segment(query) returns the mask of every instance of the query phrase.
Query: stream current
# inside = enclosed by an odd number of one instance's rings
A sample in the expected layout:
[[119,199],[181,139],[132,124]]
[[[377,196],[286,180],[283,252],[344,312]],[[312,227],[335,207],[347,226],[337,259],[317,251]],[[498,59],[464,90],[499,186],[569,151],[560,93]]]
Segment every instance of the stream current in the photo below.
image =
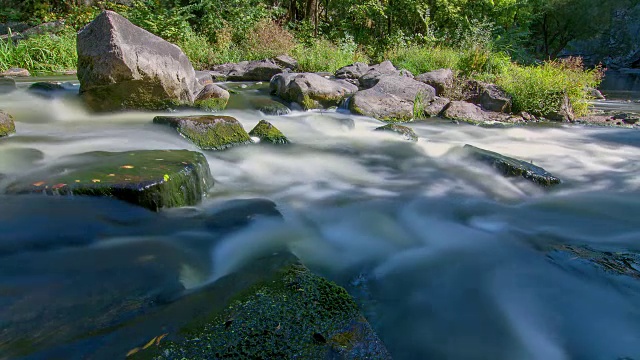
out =
[[[204,151],[216,183],[200,206],[153,212],[111,199],[0,195],[0,359],[90,358],[107,333],[69,344],[58,344],[55,336],[67,326],[89,326],[93,314],[108,311],[108,299],[169,293],[178,286],[195,291],[257,258],[286,248],[310,268],[349,289],[394,359],[640,359],[640,143],[638,130],[574,126],[489,128],[435,121],[408,123],[421,139],[413,144],[394,134],[371,131],[382,125],[379,121],[338,111],[295,111],[285,116],[268,116],[247,108],[247,100],[264,95],[264,85],[247,84],[225,84],[239,91],[223,114],[236,117],[248,131],[261,119],[269,120],[293,142],[292,146],[243,146],[221,151]],[[52,164],[69,155],[95,151],[122,151],[142,149],[198,149],[172,129],[151,123],[156,113],[136,112],[102,115],[88,114],[74,96],[75,90],[50,100],[28,94],[22,82],[19,91],[0,97],[0,108],[15,116],[17,134],[0,140],[0,192],[17,177]],[[535,163],[564,180],[562,185],[549,191],[524,180],[504,178],[490,168],[464,159],[456,149],[468,144]],[[211,226],[211,219],[239,199],[266,199],[274,201],[284,220],[265,217],[231,230]],[[30,334],[29,351],[16,351],[24,334]]]

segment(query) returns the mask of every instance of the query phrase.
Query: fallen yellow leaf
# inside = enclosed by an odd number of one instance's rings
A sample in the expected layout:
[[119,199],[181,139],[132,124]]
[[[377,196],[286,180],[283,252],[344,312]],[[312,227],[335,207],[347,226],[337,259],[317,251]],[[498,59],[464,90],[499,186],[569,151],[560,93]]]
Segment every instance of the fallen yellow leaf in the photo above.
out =
[[165,338],[167,335],[168,337],[168,333],[165,333],[161,335],[157,338],[156,342],[156,346],[158,346],[159,345],[161,340]]
[[139,347],[137,347],[129,351],[126,355],[126,357],[128,357],[135,354],[141,350]]
[[153,345],[155,342],[158,336],[157,336],[153,338],[150,341],[142,347],[142,349],[146,349]]
[[101,181],[98,179],[92,179],[92,182],[97,183]]
[[114,174],[108,174],[109,177],[113,177],[116,175]]
[[133,169],[135,167],[131,165],[124,165],[119,168],[129,169]]
[[44,185],[45,183],[44,181],[40,181],[40,182],[33,183],[33,186],[37,186],[38,187]]

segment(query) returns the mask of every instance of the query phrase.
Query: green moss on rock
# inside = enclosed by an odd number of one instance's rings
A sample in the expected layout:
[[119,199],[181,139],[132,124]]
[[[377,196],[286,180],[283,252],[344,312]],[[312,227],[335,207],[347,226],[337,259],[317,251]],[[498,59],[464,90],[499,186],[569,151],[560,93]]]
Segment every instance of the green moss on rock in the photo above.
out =
[[95,152],[69,157],[67,163],[19,180],[9,186],[6,192],[15,194],[40,193],[51,195],[80,195],[113,197],[148,208],[155,211],[165,208],[193,205],[199,203],[213,183],[207,160],[201,153],[183,150],[142,150],[126,152]]
[[9,114],[1,110],[0,111],[0,137],[2,137],[15,133],[15,125],[13,117]]
[[206,111],[217,111],[224,110],[227,104],[228,100],[223,98],[207,98],[209,99],[198,100],[195,102],[195,106]]
[[239,122],[235,118],[228,116],[202,115],[194,116],[158,116],[154,118],[153,123],[168,125],[176,129],[181,135],[190,140],[199,147],[206,150],[222,150],[230,147],[252,143],[252,141],[250,137]]
[[261,139],[261,141],[270,143],[275,144],[286,144],[291,143],[282,132],[270,123],[265,120],[261,120],[248,134],[253,137],[257,137]]
[[[178,334],[170,334],[167,341],[136,354],[138,358],[171,359],[344,359],[390,359],[390,355],[377,337],[351,297],[344,289],[335,284],[313,274],[291,255],[280,254],[253,265],[254,270],[260,273],[260,279],[235,295],[222,310],[199,316],[197,320],[181,328]],[[232,276],[219,280],[220,285],[242,283],[247,284],[247,277]],[[280,265],[274,268],[273,261]]]

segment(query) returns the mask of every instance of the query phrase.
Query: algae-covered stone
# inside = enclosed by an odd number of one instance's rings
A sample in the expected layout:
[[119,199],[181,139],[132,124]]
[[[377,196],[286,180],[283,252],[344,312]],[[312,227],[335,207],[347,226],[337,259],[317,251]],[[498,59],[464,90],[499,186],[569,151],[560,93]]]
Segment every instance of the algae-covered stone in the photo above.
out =
[[202,115],[196,115],[194,116],[158,116],[154,118],[153,122],[159,124],[169,125],[177,130],[181,135],[190,140],[202,149],[209,150],[222,150],[230,147],[252,143],[251,139],[240,123],[235,118],[228,116]]
[[472,157],[488,164],[507,177],[522,177],[539,185],[545,187],[556,185],[561,183],[560,179],[549,173],[544,169],[529,163],[502,155],[498,153],[475,147],[467,144],[463,147]]
[[15,133],[15,126],[13,117],[9,114],[1,110],[0,111],[0,137],[2,137]]
[[[214,286],[218,300],[233,293],[224,306],[216,311],[214,303],[209,301],[209,313],[199,313],[197,318],[179,330],[179,336],[171,333],[161,342],[140,350],[133,358],[179,359],[391,359],[390,355],[359,310],[353,299],[343,288],[312,273],[289,254],[281,254],[258,260],[252,266],[252,270],[222,278]],[[239,285],[244,285],[243,289],[234,292],[230,287],[238,289]]]
[[230,97],[230,93],[226,90],[214,84],[207,84],[198,95],[195,102],[196,106],[204,110],[211,111],[223,110],[226,106]]
[[277,101],[267,98],[261,97],[257,97],[250,100],[251,105],[257,110],[262,112],[267,115],[285,115],[290,113],[291,111],[287,106]]
[[184,150],[142,150],[125,152],[94,152],[68,157],[64,163],[18,180],[8,187],[7,192],[15,194],[38,193],[50,195],[80,195],[113,197],[157,211],[158,209],[191,205],[199,203],[213,183],[207,160],[201,153]]
[[416,142],[418,141],[418,137],[416,133],[410,128],[402,125],[394,124],[387,124],[387,125],[376,128],[375,131],[379,131],[390,132],[396,133],[402,135],[404,139],[411,141]]
[[261,120],[249,133],[250,136],[260,138],[262,142],[267,142],[275,144],[287,144],[291,142],[286,138],[282,132],[270,123],[265,120]]

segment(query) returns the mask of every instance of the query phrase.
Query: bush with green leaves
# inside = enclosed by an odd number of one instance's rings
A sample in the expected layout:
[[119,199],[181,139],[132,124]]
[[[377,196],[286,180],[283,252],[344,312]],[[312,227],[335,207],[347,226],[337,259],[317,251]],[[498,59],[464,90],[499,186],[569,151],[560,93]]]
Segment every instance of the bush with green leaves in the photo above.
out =
[[76,32],[71,28],[66,28],[55,34],[44,34],[31,37],[27,39],[16,42],[9,40],[0,40],[0,69],[5,70],[12,67],[25,68],[34,73],[48,73],[73,69],[77,68],[76,39]]
[[368,58],[363,54],[357,50],[353,51],[347,48],[340,48],[334,44],[327,40],[318,40],[307,46],[300,44],[293,49],[292,56],[297,59],[301,71],[310,72],[334,72],[338,69],[344,66],[349,65],[355,62],[368,62]]

